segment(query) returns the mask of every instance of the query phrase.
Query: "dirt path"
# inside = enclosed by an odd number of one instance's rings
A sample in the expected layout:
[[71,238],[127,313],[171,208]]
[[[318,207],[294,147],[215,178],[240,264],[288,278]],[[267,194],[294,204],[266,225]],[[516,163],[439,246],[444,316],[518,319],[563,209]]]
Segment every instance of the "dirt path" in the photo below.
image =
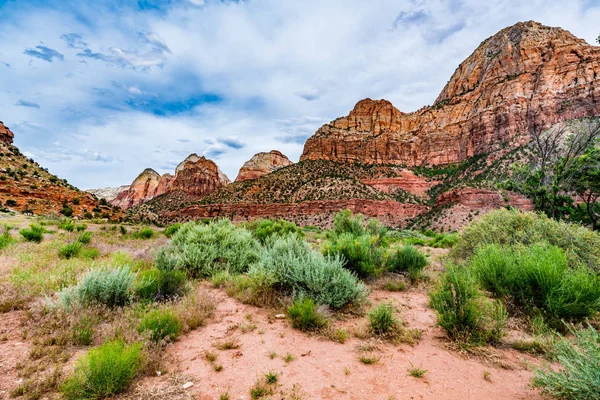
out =
[[[218,302],[215,316],[206,326],[183,337],[170,348],[170,353],[176,360],[179,372],[191,378],[195,385],[188,390],[200,399],[218,399],[221,394],[228,391],[231,399],[250,399],[250,387],[268,371],[279,372],[277,398],[330,399],[448,399],[466,400],[491,399],[541,399],[539,395],[527,387],[532,373],[524,367],[524,361],[532,362],[536,360],[511,350],[497,350],[497,356],[501,359],[504,369],[482,359],[467,358],[448,350],[442,332],[435,326],[436,316],[427,306],[427,296],[417,291],[398,293],[376,291],[369,296],[373,302],[390,301],[397,305],[409,327],[423,330],[422,340],[415,346],[378,343],[380,360],[376,364],[366,365],[359,361],[358,346],[366,342],[352,337],[344,345],[293,330],[285,319],[273,319],[266,310],[242,304],[218,290],[209,289]],[[215,343],[236,337],[241,345],[238,349],[220,351],[215,348]],[[206,350],[218,353],[218,361],[224,369],[217,373],[203,355]],[[407,371],[411,364],[427,370],[424,378],[412,378]],[[287,363],[281,358],[290,352],[296,359]],[[357,325],[365,322],[361,318],[344,324]],[[484,379],[484,371],[489,371],[489,380]],[[238,327],[246,325],[246,334]],[[257,326],[253,331],[247,328],[253,324]],[[278,355],[274,358],[269,357],[272,352]],[[303,397],[292,397],[299,393]]]

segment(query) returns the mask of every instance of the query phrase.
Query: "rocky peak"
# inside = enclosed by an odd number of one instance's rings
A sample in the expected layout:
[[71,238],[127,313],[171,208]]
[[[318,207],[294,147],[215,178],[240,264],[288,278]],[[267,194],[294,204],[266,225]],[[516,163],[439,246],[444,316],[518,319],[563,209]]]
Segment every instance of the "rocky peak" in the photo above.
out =
[[157,194],[157,190],[161,177],[156,171],[150,168],[147,168],[137,176],[128,189],[123,191],[117,195],[111,203],[116,206],[126,209],[135,206],[156,196]]
[[12,131],[7,127],[4,125],[2,121],[0,121],[0,141],[10,146],[13,142],[14,135]]
[[256,154],[242,166],[235,181],[241,181],[255,179],[261,176],[268,174],[286,166],[293,164],[287,157],[277,150],[272,150],[269,152],[261,152]]
[[[183,171],[188,163],[199,164],[203,168],[207,168],[208,170],[212,170],[216,168],[220,182],[224,185],[231,183],[231,182],[227,175],[220,170],[220,168],[211,160],[204,157],[206,156],[199,156],[195,153],[192,153],[183,161],[177,166],[175,172],[175,177],[179,172]],[[186,167],[190,169],[190,166]]]
[[540,131],[562,121],[600,114],[600,48],[591,45],[560,28],[551,28],[532,21],[519,23],[504,29],[482,43],[457,69],[433,106],[425,107],[414,113],[401,113],[385,100],[374,101],[370,99],[361,100],[349,114],[321,127],[306,143],[300,160],[316,160],[321,159],[352,163],[356,162],[404,165],[441,165],[461,162],[473,156],[496,152],[504,148],[514,148],[527,143],[533,130]]

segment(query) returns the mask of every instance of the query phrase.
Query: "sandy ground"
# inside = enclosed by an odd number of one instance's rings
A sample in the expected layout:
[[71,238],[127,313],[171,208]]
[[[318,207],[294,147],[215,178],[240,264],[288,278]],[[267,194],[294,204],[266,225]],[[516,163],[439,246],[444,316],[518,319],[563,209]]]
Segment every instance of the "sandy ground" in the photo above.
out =
[[[537,364],[537,360],[512,350],[496,350],[493,360],[483,357],[467,356],[451,350],[441,330],[435,326],[435,314],[427,306],[427,295],[418,291],[396,293],[376,291],[370,297],[374,304],[384,301],[391,301],[399,308],[409,327],[421,329],[424,333],[421,341],[414,346],[351,338],[343,344],[293,330],[286,319],[276,319],[266,310],[242,304],[216,289],[208,289],[217,300],[218,306],[214,317],[206,326],[183,337],[170,347],[169,354],[175,361],[174,369],[195,384],[188,391],[191,397],[204,400],[217,399],[227,391],[232,399],[250,399],[250,388],[269,371],[279,373],[277,393],[266,398],[341,399],[454,399],[460,400],[479,399],[541,399],[540,395],[527,386],[532,374],[527,364]],[[381,358],[377,364],[365,365],[359,360],[360,346],[367,344],[375,345],[380,350],[373,353]],[[238,349],[220,351],[215,348],[216,342],[236,337],[241,345]],[[223,370],[217,373],[203,355],[205,351],[216,352]],[[411,365],[428,370],[423,378],[415,378],[408,375]],[[146,378],[143,384],[148,386],[167,381],[164,377]],[[363,318],[341,322],[345,327],[359,326],[365,322]],[[256,324],[256,329],[243,333],[239,326],[250,326]],[[282,358],[289,352],[296,358],[287,364]],[[272,352],[278,355],[274,358],[269,357]],[[484,379],[484,371],[490,374]]]

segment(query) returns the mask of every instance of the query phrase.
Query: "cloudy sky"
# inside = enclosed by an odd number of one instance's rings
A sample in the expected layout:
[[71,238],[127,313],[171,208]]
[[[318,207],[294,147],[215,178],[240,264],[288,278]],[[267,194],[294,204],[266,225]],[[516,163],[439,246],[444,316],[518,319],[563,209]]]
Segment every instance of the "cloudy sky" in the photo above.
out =
[[128,0],[116,1],[28,0],[0,1],[0,119],[13,130],[17,147],[54,173],[82,188],[113,186],[130,183],[146,166],[161,172],[173,172],[176,165],[192,152],[210,157],[234,180],[240,166],[256,152],[278,149],[297,162],[306,138],[324,123],[348,113],[357,101],[366,97],[387,99],[405,113],[433,103],[456,67],[486,38],[515,22],[533,19],[548,25],[562,27],[593,44],[600,31],[600,0],[539,1],[535,0],[405,0]]

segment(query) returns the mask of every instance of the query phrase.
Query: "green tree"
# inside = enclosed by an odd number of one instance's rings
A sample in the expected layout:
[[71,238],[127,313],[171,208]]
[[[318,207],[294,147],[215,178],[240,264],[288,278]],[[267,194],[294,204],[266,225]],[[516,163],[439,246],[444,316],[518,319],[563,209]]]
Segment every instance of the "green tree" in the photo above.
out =
[[585,205],[586,213],[591,223],[593,231],[600,229],[600,150],[597,146],[589,149],[586,153],[576,159],[571,166],[567,174],[569,177],[569,184],[572,189],[581,199]]

